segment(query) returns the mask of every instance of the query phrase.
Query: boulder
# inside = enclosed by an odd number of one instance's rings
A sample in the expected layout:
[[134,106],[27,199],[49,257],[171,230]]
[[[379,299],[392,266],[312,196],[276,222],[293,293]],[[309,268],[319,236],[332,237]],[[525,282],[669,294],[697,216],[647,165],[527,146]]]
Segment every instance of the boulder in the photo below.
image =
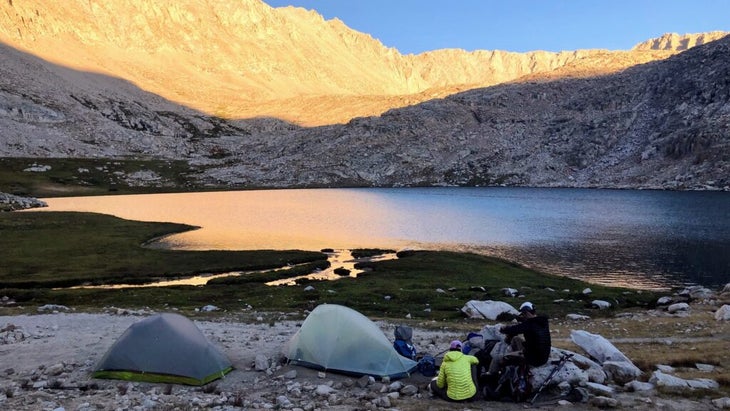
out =
[[658,305],[668,305],[672,303],[673,302],[673,298],[669,296],[663,296],[658,299],[656,303]]
[[655,371],[649,381],[651,383],[658,387],[662,387],[674,389],[690,389],[692,390],[697,389],[714,390],[719,388],[719,384],[715,380],[700,378],[702,379],[695,379],[689,380],[666,374],[660,371]]
[[590,333],[582,330],[571,330],[571,340],[580,347],[593,358],[601,364],[605,363],[607,361],[623,361],[631,363],[630,359],[627,357],[607,340],[603,337],[599,335]]
[[607,377],[606,373],[601,366],[601,365],[590,359],[582,355],[576,353],[571,360],[583,371],[589,381],[597,383],[602,384],[606,381]]
[[692,286],[688,287],[677,293],[677,295],[692,298],[692,299],[705,300],[710,299],[714,297],[714,292],[707,288],[700,286]]
[[634,380],[623,385],[625,389],[630,392],[649,391],[655,388],[653,384],[646,382],[642,382]]
[[485,300],[487,301],[470,300],[460,311],[470,318],[479,318],[491,320],[497,320],[498,318],[502,318],[506,315],[516,316],[520,314],[514,307],[507,303],[499,301]]
[[730,321],[730,305],[725,304],[716,311],[714,316],[717,321]]
[[614,388],[606,385],[591,382],[587,382],[585,385],[589,392],[595,395],[600,396],[612,396],[615,392]]
[[[591,360],[586,357],[576,353],[572,353],[573,355],[570,360],[566,362],[562,369],[554,375],[550,385],[559,385],[562,383],[567,383],[571,385],[584,384],[588,382],[602,383],[606,380],[606,375],[600,365]],[[533,376],[532,382],[534,387],[539,387],[551,373],[555,366],[553,362],[558,361],[563,353],[572,354],[569,351],[552,348],[548,363],[542,366],[532,368],[531,372]]]
[[641,370],[629,361],[607,361],[603,363],[603,369],[608,377],[610,379],[619,384],[624,384],[636,379],[641,376]]
[[680,302],[682,303],[678,303],[672,304],[667,307],[667,311],[672,314],[689,311],[689,305],[684,302]]
[[611,307],[611,305],[609,302],[602,300],[593,300],[591,303],[592,306],[599,309],[607,309]]
[[720,409],[730,409],[730,397],[721,397],[723,398],[713,399],[712,401],[713,405]]
[[567,314],[566,318],[570,320],[579,321],[586,320],[588,320],[592,317],[586,316],[588,315],[572,314]]

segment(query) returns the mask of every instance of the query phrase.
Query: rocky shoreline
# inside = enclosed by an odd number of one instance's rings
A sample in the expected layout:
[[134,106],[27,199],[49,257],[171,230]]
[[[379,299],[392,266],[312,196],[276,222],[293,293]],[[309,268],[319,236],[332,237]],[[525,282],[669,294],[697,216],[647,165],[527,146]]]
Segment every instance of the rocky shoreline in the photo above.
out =
[[43,201],[36,198],[19,196],[0,192],[0,212],[5,211],[14,211],[33,208],[47,207],[47,204]]

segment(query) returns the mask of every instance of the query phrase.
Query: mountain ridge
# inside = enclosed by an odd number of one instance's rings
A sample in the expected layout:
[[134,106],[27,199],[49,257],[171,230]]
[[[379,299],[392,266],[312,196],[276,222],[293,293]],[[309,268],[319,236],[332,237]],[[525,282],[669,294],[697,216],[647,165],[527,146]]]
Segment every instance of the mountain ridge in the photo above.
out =
[[[45,60],[80,70],[100,72],[124,78],[143,89],[207,114],[232,119],[268,116],[308,126],[347,122],[353,117],[377,115],[393,107],[443,96],[452,91],[489,86],[539,73],[547,73],[593,55],[611,53],[604,50],[581,50],[558,52],[535,51],[526,53],[480,50],[469,52],[458,49],[436,50],[415,55],[401,55],[396,49],[386,47],[371,35],[351,30],[338,19],[326,20],[316,12],[294,7],[272,8],[259,0],[198,2],[191,0],[150,2],[142,0],[121,0],[110,3],[94,3],[78,0],[50,4],[40,0],[26,0],[0,4],[0,40],[13,47],[36,55]],[[640,50],[634,52],[642,62],[648,52],[652,59],[665,58],[675,51]],[[353,109],[337,103],[343,96],[365,96]],[[308,101],[316,96],[322,108],[319,112],[308,111]],[[604,73],[624,69],[626,63],[615,66],[610,62],[602,66]],[[336,96],[329,105],[321,96]]]
[[[478,61],[502,60],[503,65],[461,62],[461,50],[442,50],[415,56],[428,61],[433,70],[413,73],[417,65],[404,65],[352,81],[342,76],[339,84],[328,84],[340,68],[339,60],[330,62],[329,71],[308,69],[286,83],[297,83],[297,91],[277,95],[279,76],[290,72],[282,60],[267,61],[260,45],[248,50],[251,63],[242,81],[234,69],[223,65],[224,53],[213,62],[201,61],[199,54],[183,54],[183,59],[161,41],[152,60],[148,52],[133,48],[117,55],[105,47],[81,48],[66,36],[56,36],[59,27],[33,31],[36,8],[13,14],[14,1],[0,5],[2,41],[15,35],[5,22],[19,20],[29,31],[15,31],[17,37],[26,36],[26,45],[0,44],[0,157],[139,158],[185,160],[196,170],[191,185],[240,187],[457,186],[517,185],[522,186],[730,190],[730,119],[729,36],[689,48],[683,52],[656,50],[615,52],[600,50],[524,55],[498,51],[473,51]],[[269,24],[284,18],[257,0],[244,1],[253,8],[238,19],[255,19],[267,42],[293,44],[290,37],[326,39],[337,50],[344,44],[366,43],[366,48],[348,50],[349,56],[380,56],[384,46],[369,36],[346,31],[346,42],[327,27],[346,27],[342,22],[327,21],[315,13],[296,9],[292,15],[316,23],[314,28],[295,25],[280,32]],[[466,75],[418,92],[392,93],[357,94],[358,88],[372,80],[383,82],[391,77],[412,79],[409,87],[454,73],[440,68],[444,60],[455,62]],[[323,48],[324,42],[293,51],[287,58],[307,63],[297,68],[314,66],[337,54],[318,55],[308,62],[305,51]],[[182,22],[191,0],[175,3],[169,0],[153,4]],[[347,60],[341,64],[346,73],[371,69],[360,60]],[[386,49],[387,62],[406,61],[395,49]],[[285,71],[262,71],[255,77],[250,69],[269,65]],[[245,46],[231,41],[217,45],[234,50]],[[70,0],[63,11],[90,3]],[[47,59],[33,52],[35,46],[53,55]],[[113,4],[149,4],[140,0],[121,0]],[[154,178],[137,184],[169,184]],[[532,59],[546,54],[540,69]],[[242,99],[260,94],[266,99]],[[36,0],[28,0],[22,4],[41,4]],[[75,67],[66,65],[72,55]]]

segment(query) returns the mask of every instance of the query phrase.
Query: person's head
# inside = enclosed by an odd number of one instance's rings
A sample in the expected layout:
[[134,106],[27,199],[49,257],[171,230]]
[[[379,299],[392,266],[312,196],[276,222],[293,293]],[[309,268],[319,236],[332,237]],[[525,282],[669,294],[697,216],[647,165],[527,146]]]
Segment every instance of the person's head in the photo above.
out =
[[535,308],[533,304],[531,302],[527,301],[522,304],[519,309],[520,312],[520,316],[524,318],[530,318],[535,316],[536,314]]
[[461,351],[462,347],[462,345],[461,341],[457,340],[455,340],[450,343],[450,351]]

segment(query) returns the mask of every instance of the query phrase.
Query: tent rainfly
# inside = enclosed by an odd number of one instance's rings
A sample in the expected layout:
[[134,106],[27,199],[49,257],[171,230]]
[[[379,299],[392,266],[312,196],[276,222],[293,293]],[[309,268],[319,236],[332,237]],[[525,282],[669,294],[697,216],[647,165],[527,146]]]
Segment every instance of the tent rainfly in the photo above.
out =
[[356,376],[367,375],[380,378],[388,376],[392,379],[406,377],[416,368],[417,362],[399,355],[381,329],[369,319],[357,311],[344,306],[333,304],[323,304],[316,307],[308,316],[284,348],[284,355],[291,363],[321,370],[327,370]]
[[204,385],[223,376],[232,370],[232,365],[225,355],[212,345],[191,320],[178,314],[165,313],[152,316],[131,325],[102,358],[92,375],[96,378],[102,378],[165,383],[175,383],[191,385]]

